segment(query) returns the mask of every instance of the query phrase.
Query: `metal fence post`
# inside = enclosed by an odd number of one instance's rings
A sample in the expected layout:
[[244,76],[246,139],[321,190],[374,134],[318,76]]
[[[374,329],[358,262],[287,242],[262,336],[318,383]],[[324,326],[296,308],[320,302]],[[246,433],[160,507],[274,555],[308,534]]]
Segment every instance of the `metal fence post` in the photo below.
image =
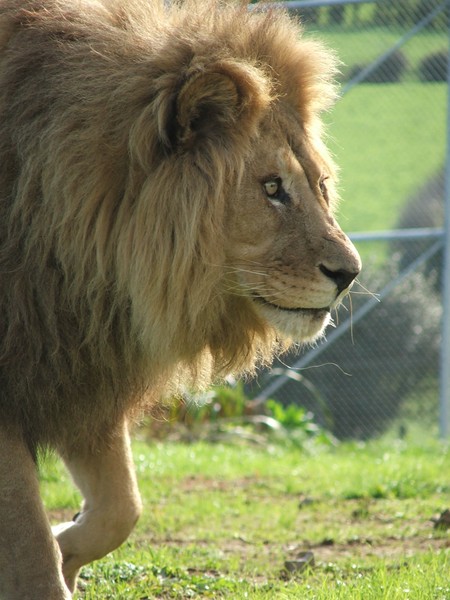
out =
[[[449,47],[448,51],[449,63],[447,73],[447,139],[446,158],[445,181],[445,202],[444,249],[443,272],[443,305],[440,380],[440,437],[447,438],[449,434],[450,424],[450,307],[450,19],[449,17],[448,28]],[[450,4],[450,0],[447,4],[447,10],[449,10]]]

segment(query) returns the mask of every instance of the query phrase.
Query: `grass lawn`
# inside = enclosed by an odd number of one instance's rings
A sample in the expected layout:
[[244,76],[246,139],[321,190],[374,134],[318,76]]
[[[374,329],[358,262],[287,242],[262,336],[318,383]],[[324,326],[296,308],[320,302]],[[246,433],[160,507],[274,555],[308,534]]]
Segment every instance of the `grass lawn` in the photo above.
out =
[[[383,84],[361,84],[352,89],[341,99],[326,118],[330,135],[329,144],[341,169],[341,189],[343,201],[340,212],[340,223],[346,231],[384,230],[395,226],[399,213],[407,201],[444,163],[446,143],[446,129],[447,91],[445,83],[424,83],[419,81],[418,71],[421,60],[431,53],[449,48],[447,33],[429,30],[414,36],[401,49],[408,62],[408,68],[399,83]],[[343,64],[343,73],[355,65],[367,64],[391,48],[407,30],[362,26],[358,28],[308,28],[308,34],[323,40],[336,51]]]
[[329,116],[331,136],[329,142],[341,171],[341,191],[343,200],[340,212],[342,226],[348,231],[387,229],[394,226],[401,210],[408,198],[443,165],[445,152],[446,86],[441,84],[411,82],[400,84],[364,84],[350,91],[347,96],[340,100]]
[[[133,535],[124,546],[104,559],[83,569],[77,597],[85,600],[172,598],[338,599],[441,600],[450,599],[450,540],[448,531],[435,529],[432,520],[450,506],[450,451],[436,442],[414,443],[385,440],[362,445],[346,445],[303,451],[289,444],[269,443],[265,445],[225,445],[134,442],[134,451],[145,511]],[[53,521],[69,518],[78,510],[78,499],[60,464],[50,459],[42,468],[42,491]],[[304,552],[311,552],[315,562],[302,570]]]
[[[365,64],[382,55],[396,44],[407,33],[408,28],[369,27],[363,23],[360,27],[330,27],[314,29],[312,26],[308,28],[308,32],[325,40],[329,47],[334,49],[343,64],[343,70],[357,64]],[[412,37],[401,47],[401,51],[406,57],[408,66],[407,79],[417,79],[418,69],[423,58],[431,53],[448,49],[447,31],[440,31],[426,30]]]

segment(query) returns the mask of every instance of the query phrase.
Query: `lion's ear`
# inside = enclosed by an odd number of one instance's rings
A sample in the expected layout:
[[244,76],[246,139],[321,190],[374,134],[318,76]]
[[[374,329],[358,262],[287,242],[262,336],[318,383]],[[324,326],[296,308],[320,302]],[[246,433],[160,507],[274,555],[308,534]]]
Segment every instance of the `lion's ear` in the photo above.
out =
[[208,138],[213,138],[217,141],[238,129],[242,133],[252,134],[259,121],[264,110],[271,100],[269,87],[266,78],[253,66],[236,62],[222,62],[192,73],[186,78],[177,95],[175,110],[177,144],[187,149]]

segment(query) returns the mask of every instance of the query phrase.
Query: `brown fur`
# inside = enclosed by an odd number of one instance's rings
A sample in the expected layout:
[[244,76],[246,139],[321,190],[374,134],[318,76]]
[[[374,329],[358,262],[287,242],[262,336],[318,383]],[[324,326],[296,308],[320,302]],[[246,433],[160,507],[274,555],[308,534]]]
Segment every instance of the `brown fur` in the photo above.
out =
[[[183,385],[203,385],[216,376],[252,370],[258,361],[269,360],[281,340],[291,336],[291,326],[278,328],[279,315],[265,317],[270,308],[253,301],[252,292],[265,293],[283,308],[313,308],[331,305],[336,288],[316,267],[325,262],[333,270],[359,270],[359,260],[331,216],[332,199],[320,197],[320,173],[329,175],[329,196],[333,196],[334,167],[322,143],[319,113],[333,100],[334,57],[319,44],[299,37],[299,25],[277,10],[248,11],[245,4],[226,4],[217,0],[174,2],[168,9],[162,0],[131,0],[127,2],[64,0],[0,0],[0,422],[12,431],[20,431],[33,454],[39,446],[55,446],[68,456],[77,447],[99,448],[128,414]],[[298,205],[295,219],[280,218],[281,205],[270,203],[261,190],[262,177],[276,175],[275,157],[286,137],[282,130],[297,139],[295,157],[283,150],[283,160],[293,165],[303,196],[311,196],[311,209]],[[293,337],[311,339],[322,332],[325,319],[314,316],[318,323]],[[273,166],[255,176],[262,161]],[[292,321],[303,317],[286,312]]]

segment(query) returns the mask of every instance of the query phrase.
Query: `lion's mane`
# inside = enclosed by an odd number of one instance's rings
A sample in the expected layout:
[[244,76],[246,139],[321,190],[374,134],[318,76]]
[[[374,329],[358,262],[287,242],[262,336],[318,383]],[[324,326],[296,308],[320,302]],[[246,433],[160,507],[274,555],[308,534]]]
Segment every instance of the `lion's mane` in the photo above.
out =
[[[80,435],[94,441],[149,390],[173,389],[178,384],[202,384],[212,376],[252,370],[256,361],[269,359],[277,343],[275,332],[249,310],[246,300],[226,292],[223,241],[227,233],[224,209],[240,179],[251,144],[257,143],[259,120],[270,104],[283,96],[299,111],[306,126],[320,136],[317,114],[335,94],[330,81],[335,62],[319,44],[299,37],[298,24],[276,10],[248,11],[246,4],[226,4],[216,0],[172,2],[168,8],[162,0],[130,0],[125,3],[53,0],[25,0],[20,4],[3,0],[0,9],[0,419],[22,429],[30,446],[76,442]],[[239,111],[230,109],[232,92],[223,83],[222,73],[233,77],[238,87]],[[201,143],[192,143],[192,107],[195,103]],[[217,85],[205,85],[204,76],[213,64]],[[201,119],[211,106],[216,106],[207,119]]]

